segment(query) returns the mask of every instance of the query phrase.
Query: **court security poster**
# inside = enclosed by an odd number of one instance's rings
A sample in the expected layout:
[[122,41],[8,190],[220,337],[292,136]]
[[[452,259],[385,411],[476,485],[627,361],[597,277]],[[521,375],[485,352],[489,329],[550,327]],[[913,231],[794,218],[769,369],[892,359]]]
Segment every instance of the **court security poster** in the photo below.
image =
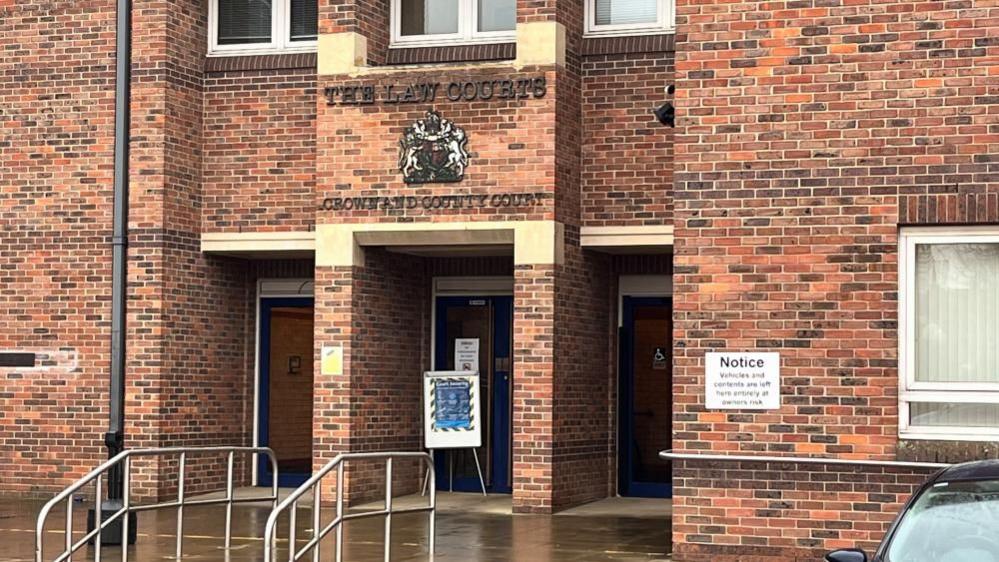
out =
[[424,382],[424,401],[425,447],[429,449],[462,448],[477,447],[481,446],[481,437],[479,387],[479,373],[464,371],[439,371],[425,373]]

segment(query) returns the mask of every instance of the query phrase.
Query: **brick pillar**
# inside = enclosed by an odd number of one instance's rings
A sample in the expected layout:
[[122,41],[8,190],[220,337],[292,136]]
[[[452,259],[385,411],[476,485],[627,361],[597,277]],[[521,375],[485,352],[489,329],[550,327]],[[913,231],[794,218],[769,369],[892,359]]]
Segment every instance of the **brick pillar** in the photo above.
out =
[[[245,263],[206,255],[201,252],[203,65],[208,36],[200,0],[184,0],[136,9],[134,23],[130,215],[127,396],[126,411],[126,447],[250,445],[252,381],[244,367],[246,294]],[[176,493],[177,460],[137,461],[134,473],[141,484],[138,494],[168,498]],[[189,493],[221,487],[225,481],[224,457],[189,459],[187,489]],[[242,475],[248,474],[248,464],[240,464]]]
[[[317,471],[339,453],[350,451],[350,383],[348,375],[352,358],[352,303],[354,292],[354,280],[360,268],[351,266],[339,266],[335,267],[317,266],[315,270],[315,356],[313,404],[313,472]],[[320,353],[327,346],[343,346],[342,372],[338,374],[323,374]],[[322,492],[327,500],[333,499],[335,491],[335,477],[326,479]]]
[[547,265],[516,265],[514,272],[514,310],[513,333],[514,358],[513,395],[513,504],[515,512],[551,512],[553,505],[553,444],[555,301],[555,264]]
[[[341,452],[418,451],[422,449],[421,420],[422,373],[428,367],[429,333],[429,296],[420,259],[369,249],[364,252],[363,265],[316,268],[316,372],[313,431],[314,470],[318,470]],[[348,502],[355,503],[381,498],[384,491],[384,461],[354,461],[348,465],[346,486]],[[396,463],[394,489],[396,495],[417,491],[422,475],[415,463]],[[322,375],[320,354],[323,346],[342,345],[344,349],[343,373],[339,375]],[[332,502],[335,479],[330,477],[324,491]]]

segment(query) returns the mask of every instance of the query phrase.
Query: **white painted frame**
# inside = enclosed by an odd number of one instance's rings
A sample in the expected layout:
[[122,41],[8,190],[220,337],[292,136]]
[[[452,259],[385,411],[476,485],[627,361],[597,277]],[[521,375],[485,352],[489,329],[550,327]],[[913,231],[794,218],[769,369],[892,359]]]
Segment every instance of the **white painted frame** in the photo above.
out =
[[917,382],[915,378],[915,260],[917,244],[999,243],[999,226],[967,226],[963,227],[921,227],[901,228],[899,243],[899,431],[900,438],[915,439],[971,441],[987,441],[999,439],[999,427],[993,428],[949,426],[913,426],[910,422],[910,402],[926,402],[983,403],[994,404],[999,403],[999,383],[961,383]]
[[391,0],[390,13],[390,20],[391,34],[390,48],[402,48],[418,46],[439,46],[498,43],[516,41],[516,30],[489,32],[477,32],[478,12],[478,0],[458,0],[458,33],[407,36],[403,36],[401,30],[401,4],[402,0]]
[[595,0],[584,0],[584,13],[585,23],[584,36],[590,37],[611,36],[651,35],[671,33],[675,33],[675,0],[657,0],[657,18],[655,22],[632,24],[620,24],[600,25],[596,24],[596,15]]
[[618,310],[617,327],[623,327],[623,297],[659,297],[668,298],[672,297],[673,283],[671,275],[619,275],[618,280]]
[[230,45],[218,45],[218,22],[219,0],[209,0],[209,24],[208,28],[209,56],[236,56],[266,54],[279,54],[309,52],[316,52],[318,40],[306,41],[291,41],[290,35],[291,19],[291,0],[272,0],[271,11],[271,42],[265,43]]
[[[514,282],[514,276],[447,276],[433,277],[430,308],[430,316],[429,361],[433,365],[436,341],[436,300],[438,296],[513,296]],[[445,283],[452,287],[441,287]]]
[[[261,302],[263,298],[293,298],[314,297],[315,289],[315,281],[311,278],[260,278],[256,283],[254,330],[254,354],[253,358],[254,372],[252,418],[253,418],[252,439],[253,446],[260,446],[259,421],[260,371],[259,359],[260,351],[260,320]],[[252,486],[258,486],[258,465],[254,461],[252,468]]]

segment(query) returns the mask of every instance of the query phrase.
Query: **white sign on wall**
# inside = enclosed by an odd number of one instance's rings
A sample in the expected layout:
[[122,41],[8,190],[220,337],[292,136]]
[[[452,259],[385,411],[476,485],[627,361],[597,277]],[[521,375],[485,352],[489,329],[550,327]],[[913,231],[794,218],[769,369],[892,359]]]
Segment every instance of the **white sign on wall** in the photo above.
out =
[[447,371],[425,372],[424,381],[424,422],[425,448],[430,449],[463,448],[475,448],[481,446],[481,416],[479,392],[479,377],[477,372]]
[[455,370],[462,371],[470,371],[475,372],[479,371],[479,339],[475,338],[459,338],[455,340]]
[[780,353],[706,353],[705,358],[706,409],[717,409],[774,410],[780,408]]

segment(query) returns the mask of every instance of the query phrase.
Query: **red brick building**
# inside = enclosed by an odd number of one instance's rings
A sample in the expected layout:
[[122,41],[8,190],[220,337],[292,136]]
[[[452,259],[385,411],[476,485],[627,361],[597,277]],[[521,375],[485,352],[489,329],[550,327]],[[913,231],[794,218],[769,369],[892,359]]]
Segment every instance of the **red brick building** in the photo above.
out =
[[[925,470],[659,461],[659,450],[951,462],[995,454],[999,433],[999,379],[996,284],[999,260],[999,6],[992,0],[915,1],[447,0],[352,2],[328,0],[179,0],[135,5],[130,199],[127,440],[129,446],[265,444],[277,450],[290,483],[341,452],[421,449],[423,372],[454,369],[456,340],[476,340],[485,426],[479,456],[491,491],[511,494],[515,511],[547,513],[616,494],[672,496],[675,559],[810,558],[828,547],[873,544]],[[29,366],[0,366],[0,494],[52,494],[102,460],[109,362],[114,61],[114,2],[0,2],[0,351],[37,354]],[[708,352],[776,352],[780,391],[776,407],[709,408]],[[169,494],[171,465],[148,465],[138,470],[148,494]],[[376,491],[378,478],[359,466],[349,473],[348,494],[362,498]],[[455,487],[475,489],[474,466],[467,451],[455,455]],[[668,101],[676,106],[676,129],[660,123],[653,111]],[[399,490],[418,488],[418,473],[400,471]],[[270,479],[264,468],[245,467],[246,482]]]

